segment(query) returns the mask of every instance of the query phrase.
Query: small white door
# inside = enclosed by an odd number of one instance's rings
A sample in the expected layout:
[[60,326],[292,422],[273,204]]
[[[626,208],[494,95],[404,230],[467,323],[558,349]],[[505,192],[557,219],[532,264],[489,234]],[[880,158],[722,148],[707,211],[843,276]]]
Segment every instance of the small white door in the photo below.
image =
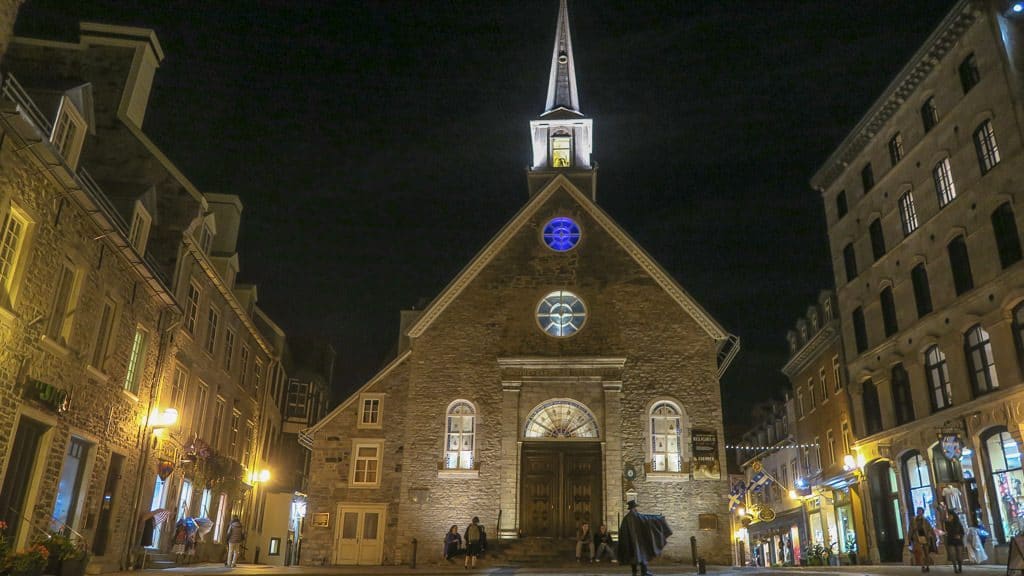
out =
[[384,505],[343,505],[339,506],[335,563],[341,565],[380,565],[383,548]]

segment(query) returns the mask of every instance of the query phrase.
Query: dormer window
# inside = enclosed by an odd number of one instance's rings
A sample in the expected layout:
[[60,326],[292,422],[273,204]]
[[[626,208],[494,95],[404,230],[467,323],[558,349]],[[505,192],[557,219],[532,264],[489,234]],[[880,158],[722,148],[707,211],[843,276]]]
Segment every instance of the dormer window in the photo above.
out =
[[86,123],[84,118],[70,99],[65,96],[61,101],[51,135],[50,140],[72,169],[76,168],[83,144],[86,131]]
[[148,212],[138,201],[135,205],[132,221],[129,233],[129,241],[131,244],[140,255],[144,255],[148,240],[152,219]]
[[551,137],[551,166],[557,168],[567,168],[572,166],[572,160],[571,137],[567,135],[562,134]]
[[213,235],[212,231],[208,225],[204,223],[200,232],[200,247],[205,254],[210,254],[211,249],[212,247]]

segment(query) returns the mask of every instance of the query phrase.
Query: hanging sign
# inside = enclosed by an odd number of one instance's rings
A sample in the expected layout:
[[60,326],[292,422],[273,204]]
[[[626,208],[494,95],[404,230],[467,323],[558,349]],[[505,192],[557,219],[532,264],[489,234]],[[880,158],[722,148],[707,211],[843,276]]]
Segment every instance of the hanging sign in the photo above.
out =
[[706,479],[717,480],[721,478],[717,437],[717,432],[713,430],[705,430],[693,429],[691,437],[693,460],[692,473],[694,479]]
[[42,404],[59,414],[67,411],[70,407],[71,394],[65,390],[44,382],[29,378],[25,383],[23,395],[25,399],[33,400]]
[[951,461],[959,461],[963,454],[963,450],[964,446],[963,442],[958,434],[945,434],[940,437],[940,442],[944,455]]
[[157,471],[158,475],[162,480],[166,481],[169,476],[173,473],[175,467],[173,461],[167,460],[160,460],[157,465]]

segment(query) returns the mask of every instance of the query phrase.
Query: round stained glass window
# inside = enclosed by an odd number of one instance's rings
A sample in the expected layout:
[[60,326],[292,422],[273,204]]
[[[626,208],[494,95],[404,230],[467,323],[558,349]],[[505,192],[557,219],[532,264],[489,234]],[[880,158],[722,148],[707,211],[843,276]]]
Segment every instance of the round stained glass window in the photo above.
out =
[[537,312],[538,323],[543,331],[551,336],[560,337],[570,336],[581,328],[586,318],[586,311],[584,303],[575,295],[569,292],[557,291],[549,294],[540,302]]
[[563,217],[557,217],[548,222],[544,228],[543,233],[543,239],[547,246],[556,251],[567,251],[573,248],[578,242],[580,238],[580,228],[571,218]]

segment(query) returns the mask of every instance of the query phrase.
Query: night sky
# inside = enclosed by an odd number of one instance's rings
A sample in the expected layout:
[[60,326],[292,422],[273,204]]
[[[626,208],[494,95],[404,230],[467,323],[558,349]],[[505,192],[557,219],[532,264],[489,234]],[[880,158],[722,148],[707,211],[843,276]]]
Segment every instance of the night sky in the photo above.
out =
[[[338,351],[335,388],[339,399],[366,381],[396,348],[399,310],[433,298],[527,200],[525,169],[530,160],[528,121],[543,112],[558,0],[517,1],[237,2],[27,0],[15,29],[19,34],[76,40],[79,19],[155,28],[167,56],[158,72],[144,128],[202,191],[239,194],[245,204],[240,281],[259,284],[260,303],[286,331],[328,337]],[[720,322],[743,340],[742,351],[723,381],[723,394],[743,400],[726,403],[726,427],[743,429],[753,401],[785,389],[786,331],[832,278],[821,198],[806,183],[947,12],[955,0],[660,2],[569,0],[581,110],[595,121],[594,159],[599,165],[598,202]]]

